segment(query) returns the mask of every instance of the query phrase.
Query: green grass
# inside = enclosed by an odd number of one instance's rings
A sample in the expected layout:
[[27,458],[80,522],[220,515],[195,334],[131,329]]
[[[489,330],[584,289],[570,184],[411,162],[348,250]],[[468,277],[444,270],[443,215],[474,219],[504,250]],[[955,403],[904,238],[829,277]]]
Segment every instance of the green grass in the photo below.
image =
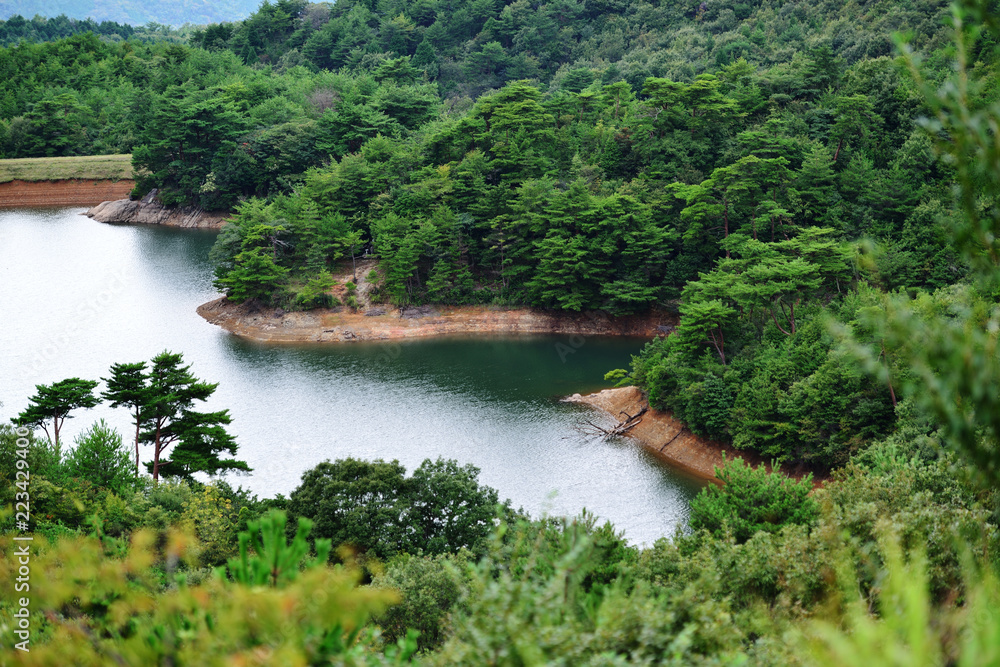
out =
[[0,160],[0,184],[15,180],[34,181],[80,179],[111,180],[129,179],[133,178],[131,155],[127,154],[114,155],[8,159]]

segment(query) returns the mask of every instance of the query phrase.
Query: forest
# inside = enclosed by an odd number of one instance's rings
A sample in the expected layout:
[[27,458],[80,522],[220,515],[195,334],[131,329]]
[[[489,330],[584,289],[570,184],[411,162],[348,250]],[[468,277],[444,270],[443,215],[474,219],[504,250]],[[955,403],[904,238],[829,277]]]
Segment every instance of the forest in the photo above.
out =
[[[213,389],[171,355],[113,366],[99,397],[97,379],[42,385],[13,425],[0,427],[2,505],[15,506],[30,484],[35,535],[30,564],[48,583],[32,589],[31,650],[4,653],[10,664],[133,664],[988,665],[1000,663],[1000,495],[1000,353],[1000,71],[1000,8],[990,0],[700,3],[344,0],[333,5],[280,0],[237,22],[205,25],[176,40],[117,39],[90,33],[0,48],[0,148],[4,157],[132,153],[139,196],[155,189],[163,203],[234,212],[212,251],[217,286],[233,301],[292,309],[360,307],[332,298],[333,270],[362,254],[378,258],[373,301],[394,305],[477,304],[625,314],[657,310],[679,322],[606,380],[640,386],[652,406],[669,410],[693,431],[772,461],[806,467],[828,479],[821,487],[731,460],[692,503],[687,528],[641,549],[587,514],[573,518],[528,517],[478,481],[478,469],[447,460],[428,460],[409,474],[397,461],[330,460],[307,471],[291,496],[262,499],[207,474],[246,468],[225,428],[229,414],[196,411]],[[58,420],[102,399],[133,413],[136,444],[154,448],[156,481],[142,474],[130,443],[98,422],[70,447],[59,445]],[[0,599],[0,629],[13,638],[23,606],[7,588]],[[4,513],[0,549],[13,554],[16,511]],[[15,581],[18,565],[3,559],[4,580]],[[168,401],[171,377],[187,402]]]
[[49,42],[80,34],[92,33],[100,38],[112,41],[131,40],[136,41],[183,40],[181,32],[172,30],[167,25],[149,24],[139,27],[107,21],[98,22],[91,19],[77,20],[62,14],[54,18],[47,18],[37,15],[29,20],[16,14],[5,20],[0,20],[0,45],[7,46],[15,45],[23,41],[29,43]]

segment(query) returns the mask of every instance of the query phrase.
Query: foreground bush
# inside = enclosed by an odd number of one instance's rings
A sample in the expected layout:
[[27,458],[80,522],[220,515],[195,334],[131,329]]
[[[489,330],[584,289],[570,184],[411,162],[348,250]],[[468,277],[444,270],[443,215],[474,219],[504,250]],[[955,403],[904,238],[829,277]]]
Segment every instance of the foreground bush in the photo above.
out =
[[[264,543],[254,539],[261,551],[251,555],[245,549],[230,565],[236,581],[217,576],[190,586],[177,566],[190,557],[191,537],[175,532],[158,536],[149,530],[135,533],[123,558],[110,554],[99,539],[85,537],[67,538],[50,545],[36,540],[33,544],[32,567],[30,652],[15,651],[7,656],[14,664],[100,666],[111,664],[136,665],[234,665],[381,664],[384,659],[371,651],[371,634],[363,630],[370,619],[398,598],[392,591],[358,587],[358,572],[344,568],[330,569],[324,560],[298,572],[298,559],[309,549],[303,534],[285,546],[283,517],[273,516],[264,523]],[[12,588],[6,587],[0,603],[0,626],[15,627],[12,615],[16,608]],[[254,585],[253,573],[280,563],[289,573],[266,586]],[[12,582],[17,572],[16,558],[0,561],[0,578]],[[5,553],[13,553],[14,543],[5,537],[0,543]],[[256,524],[241,540],[244,545],[258,528]],[[389,652],[401,660],[411,651]],[[170,586],[161,588],[164,574]]]
[[818,517],[818,504],[808,496],[812,488],[812,474],[798,481],[791,479],[780,473],[769,473],[764,465],[754,468],[738,458],[721,468],[716,468],[715,475],[725,486],[706,486],[691,502],[690,528],[695,531],[706,530],[719,538],[729,530],[738,543],[744,543],[758,531],[775,532],[788,524],[809,525]]

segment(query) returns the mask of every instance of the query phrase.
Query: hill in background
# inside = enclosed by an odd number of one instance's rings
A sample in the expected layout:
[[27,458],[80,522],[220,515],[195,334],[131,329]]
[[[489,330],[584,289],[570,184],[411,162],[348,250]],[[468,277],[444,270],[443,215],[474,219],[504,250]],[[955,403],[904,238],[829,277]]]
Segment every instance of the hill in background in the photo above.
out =
[[259,2],[255,0],[237,0],[225,3],[218,3],[207,0],[179,0],[163,3],[151,3],[138,0],[116,0],[106,1],[84,0],[5,0],[0,3],[0,19],[5,20],[13,16],[32,17],[39,15],[52,18],[63,14],[72,19],[92,19],[96,21],[110,21],[135,25],[143,25],[152,22],[176,26],[186,24],[204,24],[239,20],[245,18],[257,9]]

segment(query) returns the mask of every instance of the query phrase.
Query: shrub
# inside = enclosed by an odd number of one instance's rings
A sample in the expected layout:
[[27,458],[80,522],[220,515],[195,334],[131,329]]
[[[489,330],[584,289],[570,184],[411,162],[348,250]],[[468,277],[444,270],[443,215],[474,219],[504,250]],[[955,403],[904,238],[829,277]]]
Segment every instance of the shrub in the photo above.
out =
[[764,466],[754,468],[738,458],[721,468],[716,468],[716,477],[724,483],[723,487],[707,486],[691,503],[690,527],[695,531],[706,530],[719,538],[729,530],[738,543],[743,543],[759,531],[776,532],[783,526],[790,524],[809,524],[815,521],[819,513],[818,504],[808,496],[812,488],[812,474],[798,481],[791,479],[780,473],[769,473]]
[[[96,666],[114,664],[143,665],[212,665],[235,664],[316,665],[371,665],[374,661],[371,633],[363,631],[373,615],[381,612],[398,598],[393,592],[358,586],[358,572],[343,568],[311,567],[283,581],[276,588],[212,577],[194,584],[184,576],[170,573],[171,563],[188,559],[191,536],[171,533],[161,540],[151,531],[137,531],[122,558],[107,557],[103,543],[92,537],[64,537],[52,545],[36,541],[32,546],[32,568],[45,573],[45,585],[31,588],[31,645],[23,664]],[[0,558],[0,578],[11,582],[17,575],[17,559]],[[178,585],[164,589],[158,564],[160,548],[165,551],[168,574]],[[0,623],[12,628],[11,596],[0,597]],[[406,661],[412,649],[395,652],[396,665]]]
[[449,633],[449,624],[448,620],[468,583],[462,572],[467,572],[469,561],[469,552],[463,551],[456,556],[445,554],[419,557],[406,555],[393,559],[382,573],[376,576],[373,585],[379,588],[388,588],[398,591],[402,598],[400,603],[389,608],[377,621],[380,625],[386,642],[393,643],[406,636],[409,630],[419,631],[418,644],[421,650],[432,650],[441,645]]
[[236,554],[236,543],[238,515],[238,509],[234,508],[231,500],[223,496],[215,486],[209,485],[189,497],[184,503],[184,510],[181,516],[181,522],[188,524],[198,537],[201,547],[199,556],[201,564],[210,566],[219,565]]
[[499,500],[496,490],[478,484],[479,468],[441,459],[435,461],[425,460],[410,478],[405,477],[405,469],[398,461],[388,462],[378,460],[370,462],[349,458],[320,464],[303,475],[302,483],[289,497],[288,510],[292,515],[310,518],[316,523],[315,536],[332,540],[335,546],[348,545],[360,551],[381,558],[390,558],[399,553],[423,551],[430,553],[455,552],[465,547],[481,554],[494,525],[493,520]]
[[467,591],[453,617],[454,632],[439,652],[428,656],[428,665],[481,664],[520,665],[739,664],[741,632],[733,625],[727,602],[715,600],[691,586],[682,591],[658,591],[644,582],[630,589],[622,585],[588,588],[585,581],[601,558],[597,544],[583,523],[575,522],[537,534],[538,521],[514,527],[511,541],[516,544],[537,544],[542,536],[542,548],[515,567],[505,549],[485,559],[475,568]]
[[102,419],[75,439],[75,448],[67,455],[64,466],[67,474],[85,479],[98,487],[108,489],[119,496],[135,490],[137,483],[137,478],[128,447],[123,443],[121,435]]

